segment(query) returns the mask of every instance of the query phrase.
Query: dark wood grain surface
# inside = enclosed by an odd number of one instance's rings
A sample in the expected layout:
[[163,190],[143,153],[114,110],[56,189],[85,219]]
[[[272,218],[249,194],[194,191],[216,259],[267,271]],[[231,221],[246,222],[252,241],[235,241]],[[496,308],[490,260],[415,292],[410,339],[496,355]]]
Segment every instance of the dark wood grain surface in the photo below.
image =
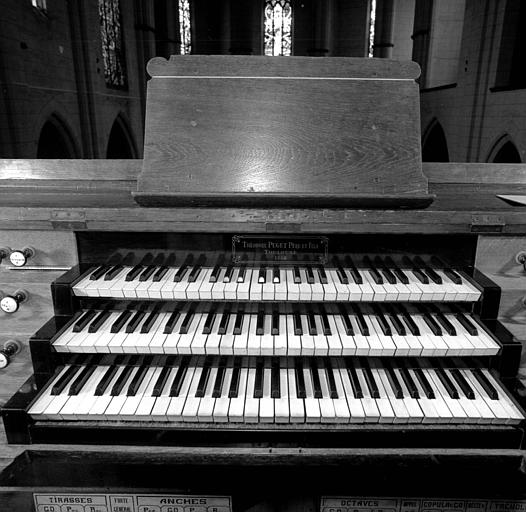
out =
[[376,60],[293,58],[287,60],[265,58],[253,60],[231,56],[201,58],[197,56],[180,58],[175,56],[168,62],[155,61],[149,68],[154,76],[148,83],[148,92],[143,169],[138,179],[138,191],[143,199],[148,194],[163,194],[165,203],[174,194],[174,205],[185,194],[224,194],[224,205],[232,194],[249,194],[273,204],[275,194],[286,194],[293,197],[316,193],[320,199],[326,194],[371,196],[427,194],[427,181],[421,169],[418,85],[414,82],[414,65]]

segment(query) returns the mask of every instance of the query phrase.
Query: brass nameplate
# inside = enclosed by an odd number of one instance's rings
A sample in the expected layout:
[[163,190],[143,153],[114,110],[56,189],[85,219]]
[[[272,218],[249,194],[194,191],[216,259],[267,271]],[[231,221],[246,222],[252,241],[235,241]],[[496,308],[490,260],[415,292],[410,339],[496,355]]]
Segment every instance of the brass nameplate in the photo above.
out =
[[250,236],[240,235],[232,236],[232,259],[235,264],[244,261],[251,263],[276,262],[284,264],[294,264],[300,262],[303,264],[326,264],[328,257],[328,238],[320,236],[286,236],[276,235],[272,236],[264,235],[254,235]]

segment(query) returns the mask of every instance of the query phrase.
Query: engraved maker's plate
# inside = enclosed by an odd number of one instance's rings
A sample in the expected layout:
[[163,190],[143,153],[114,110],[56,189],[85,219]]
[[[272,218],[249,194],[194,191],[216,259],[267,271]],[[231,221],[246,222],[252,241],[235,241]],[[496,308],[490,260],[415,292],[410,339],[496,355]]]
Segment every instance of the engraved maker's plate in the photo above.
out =
[[263,235],[254,235],[250,236],[240,235],[232,236],[232,259],[234,263],[241,263],[245,258],[248,263],[278,262],[282,264],[326,264],[328,259],[328,238],[321,236],[285,236],[277,235],[273,236]]
[[39,512],[232,512],[231,497],[188,495],[150,494],[54,494],[40,494],[34,494],[35,510]]

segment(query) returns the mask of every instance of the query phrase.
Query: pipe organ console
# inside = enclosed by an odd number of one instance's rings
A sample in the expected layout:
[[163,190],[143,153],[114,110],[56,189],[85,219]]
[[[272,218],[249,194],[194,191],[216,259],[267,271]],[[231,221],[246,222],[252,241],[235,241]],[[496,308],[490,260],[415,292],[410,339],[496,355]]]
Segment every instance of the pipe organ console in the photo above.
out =
[[[185,57],[151,61],[144,162],[78,162],[76,179],[64,178],[61,161],[2,162],[2,201],[1,332],[9,341],[0,352],[0,366],[10,373],[19,361],[31,362],[31,372],[17,370],[18,387],[1,407],[7,443],[3,445],[0,502],[5,510],[67,511],[216,512],[281,509],[332,512],[475,510],[494,512],[526,508],[524,461],[525,392],[521,362],[522,342],[526,337],[521,310],[524,282],[522,262],[516,259],[526,230],[522,209],[498,200],[494,194],[521,188],[501,171],[474,164],[428,164],[422,173],[419,150],[417,72],[412,65],[383,60],[216,57]],[[45,190],[7,178],[15,165],[29,177],[43,167]],[[326,104],[314,101],[322,91],[328,95]],[[515,167],[513,176],[526,176],[526,169]],[[27,208],[13,205],[25,197]]]

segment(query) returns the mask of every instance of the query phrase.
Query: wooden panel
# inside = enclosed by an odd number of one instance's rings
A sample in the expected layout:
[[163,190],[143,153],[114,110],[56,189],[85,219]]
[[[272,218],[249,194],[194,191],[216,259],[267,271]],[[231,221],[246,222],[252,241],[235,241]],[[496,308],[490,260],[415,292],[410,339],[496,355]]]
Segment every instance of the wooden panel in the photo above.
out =
[[[73,233],[63,232],[38,231],[32,230],[23,231],[17,230],[0,230],[0,247],[7,247],[13,250],[21,250],[26,247],[32,247],[35,251],[35,255],[28,260],[27,266],[49,266],[70,267],[76,265],[78,261],[75,237]],[[3,268],[12,266],[7,258],[2,263]]]
[[5,368],[0,371],[0,407],[4,405],[9,398],[13,395],[32,374],[32,365],[30,355],[28,342],[30,335],[23,335],[16,333],[2,333],[0,336],[0,346],[1,348],[8,339],[13,339],[21,343],[21,351],[12,357],[11,363]]
[[[355,196],[372,195],[427,195],[427,182],[421,171],[418,95],[413,73],[401,64],[357,59],[327,59],[291,58],[285,63],[279,59],[224,57],[203,59],[199,56],[178,58],[173,56],[169,62],[156,61],[148,68],[153,75],[148,91],[144,163],[138,182],[138,192],[143,196],[150,194],[166,197],[175,195],[184,200],[188,194],[203,197],[220,194],[250,202],[250,195],[277,194],[298,196],[316,194],[321,198],[328,194]],[[395,78],[386,79],[386,70],[398,67]],[[267,199],[270,205],[275,198],[269,195]]]
[[423,171],[430,183],[447,183],[498,184],[519,184],[524,185],[526,182],[526,164],[462,163],[422,163]]
[[521,286],[526,292],[526,272],[521,264],[516,261],[516,255],[522,251],[526,251],[526,236],[507,237],[501,236],[485,236],[479,238],[477,249],[476,264],[477,268],[483,272],[488,273],[505,278],[517,278],[506,282],[506,287],[520,288]]

